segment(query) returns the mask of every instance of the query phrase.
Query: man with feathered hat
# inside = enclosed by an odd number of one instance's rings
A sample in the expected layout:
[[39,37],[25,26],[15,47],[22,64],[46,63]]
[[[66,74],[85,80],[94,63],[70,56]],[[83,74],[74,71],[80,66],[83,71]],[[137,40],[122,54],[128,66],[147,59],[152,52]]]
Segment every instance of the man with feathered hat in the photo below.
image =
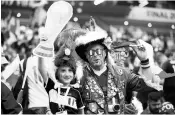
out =
[[147,87],[147,81],[153,80],[152,79],[153,75],[150,69],[149,63],[149,59],[147,58],[147,54],[144,47],[140,45],[141,46],[133,46],[133,48],[141,62],[141,66],[143,69],[143,73],[146,78],[142,79],[138,76],[134,74],[129,71],[117,66],[116,65],[111,57],[108,49],[104,43],[105,37],[106,39],[107,35],[100,32],[94,31],[90,31],[86,33],[86,35],[79,36],[75,41],[76,45],[75,49],[80,58],[88,64],[84,67],[84,69],[83,76],[80,83],[82,86],[82,96],[85,106],[85,113],[90,114],[97,114],[101,113],[108,114],[119,114],[126,113],[128,114],[137,113],[139,110],[130,104],[125,104],[125,100],[126,90],[130,90],[135,91],[141,90]]

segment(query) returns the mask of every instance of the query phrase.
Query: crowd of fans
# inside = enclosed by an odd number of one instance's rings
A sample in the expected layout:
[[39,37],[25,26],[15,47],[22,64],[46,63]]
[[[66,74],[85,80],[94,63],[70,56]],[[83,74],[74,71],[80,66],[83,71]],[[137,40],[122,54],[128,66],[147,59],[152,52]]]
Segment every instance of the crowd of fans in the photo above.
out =
[[[20,55],[20,59],[23,59],[31,54],[32,49],[36,47],[36,46],[39,42],[39,37],[42,32],[43,28],[43,26],[37,26],[37,23],[35,26],[31,28],[30,26],[19,26],[21,27],[17,28],[16,33],[12,33],[10,29],[6,30],[8,29],[4,27],[0,27],[2,28],[1,37],[1,43],[4,51],[9,61],[12,61],[16,55],[17,54],[18,54]],[[132,40],[141,39],[152,45],[155,54],[158,54],[162,53],[163,54],[167,57],[169,58],[171,49],[174,45],[174,39],[167,35],[161,35],[161,33],[157,35],[151,33],[151,34],[148,33],[142,30],[141,29],[141,28],[130,26],[130,27],[126,29],[122,27],[116,27],[110,26],[110,30],[107,32],[109,37],[110,37],[113,42],[118,41],[116,42],[124,41],[128,41]],[[67,24],[67,28],[69,28],[77,26],[77,28],[80,27],[78,23],[72,22],[71,22]],[[155,58],[159,63],[162,62],[159,58],[155,55]],[[85,27],[85,26],[86,25],[82,26]]]
[[[131,27],[125,29],[122,27],[117,28],[112,26],[111,26],[109,31],[107,32],[108,36],[108,42],[116,43],[120,43],[128,41],[134,41],[140,39],[141,39],[149,44],[153,47],[153,62],[158,66],[166,70],[165,72],[169,73],[173,73],[175,72],[175,68],[173,68],[174,70],[170,72],[169,71],[170,69],[165,68],[165,64],[166,62],[167,64],[169,60],[174,60],[173,53],[175,50],[174,43],[175,45],[174,39],[168,36],[150,34],[141,30],[141,28]],[[38,27],[40,26],[35,25],[34,27],[26,26],[20,26],[16,31],[16,33],[12,33],[11,30],[6,28],[2,27],[1,38],[1,43],[6,59],[10,62],[12,62],[18,54],[20,58],[20,60],[26,59],[28,57],[32,55],[32,53],[33,49],[37,46],[40,41],[39,37],[42,32],[43,32],[43,26]],[[139,67],[140,69],[139,61],[133,50],[129,48],[120,48],[118,49],[112,49],[113,54],[112,54],[114,59],[115,59],[117,65],[122,66],[129,69],[133,71],[134,73],[139,74]],[[147,111],[157,111],[157,106],[164,101],[164,96],[162,92],[161,91],[156,93],[155,92],[151,93],[145,97],[145,95],[138,92],[137,93],[138,98],[139,98],[143,105],[143,107],[147,114],[150,113]],[[161,81],[164,88],[167,92],[167,88],[172,87],[174,87],[172,82],[171,82],[167,80],[166,84],[170,84],[166,87],[165,86],[165,81]],[[167,96],[165,96],[166,101],[167,100],[175,106],[174,100],[173,102],[171,96],[169,100]],[[68,23],[66,27],[64,28],[71,28],[72,24]],[[152,106],[148,109],[152,109],[153,110],[148,110],[147,106]],[[16,84],[10,84],[12,86],[12,90],[14,85]],[[174,89],[170,90],[173,91]],[[132,93],[134,92],[129,92]],[[147,102],[148,99],[148,104]]]

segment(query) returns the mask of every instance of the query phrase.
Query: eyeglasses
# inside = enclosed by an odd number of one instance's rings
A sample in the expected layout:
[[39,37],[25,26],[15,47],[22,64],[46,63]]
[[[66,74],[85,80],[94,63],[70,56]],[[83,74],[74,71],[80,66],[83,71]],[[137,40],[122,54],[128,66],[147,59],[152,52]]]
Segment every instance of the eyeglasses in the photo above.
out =
[[89,56],[94,56],[96,52],[97,55],[102,55],[102,54],[104,50],[105,49],[98,49],[94,50],[91,50],[88,52]]

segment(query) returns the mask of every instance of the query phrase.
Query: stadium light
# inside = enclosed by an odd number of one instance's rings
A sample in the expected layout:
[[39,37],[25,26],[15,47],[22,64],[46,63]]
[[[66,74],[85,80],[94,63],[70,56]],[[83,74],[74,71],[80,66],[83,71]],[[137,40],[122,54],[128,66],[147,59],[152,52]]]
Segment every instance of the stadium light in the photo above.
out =
[[106,0],[94,0],[94,5],[99,5],[101,3],[105,1]]
[[139,3],[139,7],[143,7],[147,5],[148,5],[148,0],[138,0]]
[[85,4],[83,2],[79,2],[79,6],[83,7],[82,6]]
[[21,13],[17,13],[17,17],[21,17]]
[[130,23],[128,21],[124,21],[124,25],[126,26]]
[[79,20],[77,19],[79,18],[75,17],[72,19],[76,22]]
[[148,23],[148,27],[152,27],[152,24],[150,23]]
[[82,13],[82,8],[77,8],[77,12],[80,13]]

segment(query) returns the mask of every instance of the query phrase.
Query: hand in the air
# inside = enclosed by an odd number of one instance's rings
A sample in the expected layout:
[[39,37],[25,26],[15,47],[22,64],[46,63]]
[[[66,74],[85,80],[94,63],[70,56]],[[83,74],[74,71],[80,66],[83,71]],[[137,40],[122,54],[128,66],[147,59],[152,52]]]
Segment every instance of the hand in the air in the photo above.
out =
[[137,43],[137,45],[131,45],[132,48],[135,52],[137,56],[140,60],[141,61],[146,60],[148,58],[147,55],[146,49],[142,42],[142,40],[138,40]]

